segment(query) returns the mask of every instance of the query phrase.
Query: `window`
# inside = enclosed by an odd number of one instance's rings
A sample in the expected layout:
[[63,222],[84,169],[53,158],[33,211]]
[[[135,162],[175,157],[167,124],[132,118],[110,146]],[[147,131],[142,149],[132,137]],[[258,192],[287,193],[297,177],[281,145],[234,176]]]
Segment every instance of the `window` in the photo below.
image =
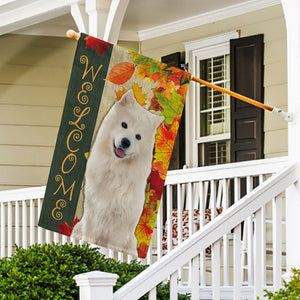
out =
[[[213,89],[197,83],[191,83],[188,101],[186,105],[188,125],[186,129],[187,163],[189,167],[204,166],[226,163],[230,162],[230,96]],[[230,67],[229,40],[239,37],[237,32],[230,32],[230,33],[192,42],[186,44],[186,53],[190,68],[190,72],[196,76],[226,89],[230,89]]]
[[[229,96],[211,88],[209,88],[204,85],[200,85],[200,97],[198,101],[200,101],[200,113],[199,117],[200,125],[200,133],[198,137],[199,144],[198,147],[198,166],[212,165],[230,162],[230,145],[229,141],[230,123],[230,96]],[[207,59],[200,60],[200,78],[227,89],[230,87],[230,81],[229,54],[218,56]]]

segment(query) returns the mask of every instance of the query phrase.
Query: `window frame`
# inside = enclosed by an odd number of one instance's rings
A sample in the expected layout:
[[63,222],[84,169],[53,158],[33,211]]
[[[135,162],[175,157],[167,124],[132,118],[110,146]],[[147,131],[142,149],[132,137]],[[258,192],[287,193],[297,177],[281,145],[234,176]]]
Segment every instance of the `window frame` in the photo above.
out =
[[[186,162],[189,167],[198,167],[198,146],[200,143],[226,140],[230,140],[230,133],[220,134],[210,136],[200,137],[200,102],[196,100],[200,98],[200,92],[199,83],[191,82],[187,97],[186,106]],[[212,57],[230,54],[230,40],[233,39],[239,38],[239,33],[236,31],[232,31],[227,33],[206,38],[186,43],[185,42],[186,61],[189,66],[189,71],[196,77],[200,77],[200,60],[207,59]]]

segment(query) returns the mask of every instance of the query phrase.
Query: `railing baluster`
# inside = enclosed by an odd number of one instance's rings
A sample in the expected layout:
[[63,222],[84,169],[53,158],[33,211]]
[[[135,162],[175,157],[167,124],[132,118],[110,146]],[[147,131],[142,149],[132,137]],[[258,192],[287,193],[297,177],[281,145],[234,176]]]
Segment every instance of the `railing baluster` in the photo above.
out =
[[233,289],[234,293],[233,298],[235,300],[240,300],[241,298],[241,289],[242,277],[241,270],[242,272],[241,263],[241,225],[239,225],[235,227],[233,235],[233,281],[234,279],[233,285]]
[[[262,286],[265,287],[266,285],[266,207],[264,204],[261,209],[261,245],[262,249],[261,270],[262,274],[261,275]],[[262,184],[264,180],[264,176],[263,175],[259,175],[259,184]]]
[[0,224],[1,228],[1,254],[0,252],[1,258],[5,257],[5,248],[6,244],[5,229],[5,207],[4,202],[1,202],[1,207],[0,205],[1,211],[1,220]]
[[166,189],[167,215],[167,251],[169,252],[171,251],[173,247],[172,246],[172,187],[171,185],[167,185]]
[[278,290],[281,286],[282,264],[282,196],[280,193],[277,197],[272,200],[273,220],[273,227],[272,225],[273,231],[273,282],[275,290]]
[[[253,222],[252,215],[250,215],[247,219],[246,226],[248,227],[246,228],[247,234],[247,252],[248,272],[248,283],[249,285],[253,285],[254,281],[253,268],[254,268],[253,257]],[[246,181],[246,185],[247,195],[253,188],[253,181],[251,176],[247,176]]]
[[210,182],[210,199],[211,215],[211,219],[213,220],[215,218],[216,214],[216,187],[215,182],[216,181],[212,180]]
[[27,207],[26,200],[23,200],[22,203],[22,246],[23,248],[27,248]]
[[187,199],[188,205],[189,223],[189,236],[191,236],[193,234],[194,230],[194,223],[193,218],[194,220],[193,205],[193,201],[192,188],[192,184],[190,181],[187,185]]
[[177,288],[177,271],[172,274],[171,273],[170,280],[170,300],[176,300],[178,299]]
[[46,230],[45,233],[46,239],[46,243],[50,243],[51,242],[50,233],[52,233],[48,230]]
[[[42,244],[43,242],[43,231],[42,227],[38,226],[38,244]],[[38,214],[39,217],[40,215],[42,204],[42,199],[40,198],[38,198],[38,206],[37,208]]]
[[212,246],[212,285],[213,299],[215,300],[219,300],[221,296],[220,293],[220,247],[220,242],[218,239]]
[[[177,184],[177,206],[178,224],[177,230],[178,236],[178,245],[181,244],[182,240],[182,189],[180,184]],[[179,281],[178,283],[181,287],[183,283],[183,267],[181,267],[178,271],[178,279]]]
[[191,290],[191,300],[199,300],[199,255],[198,255],[192,259],[191,262],[191,274],[192,274],[190,282]]
[[35,217],[34,204],[34,200],[32,199],[30,199],[30,245],[34,244],[35,242]]
[[[204,228],[203,227],[205,223],[205,202],[206,202],[204,182],[202,181],[200,182],[199,183],[199,202],[200,218],[199,223],[200,221],[200,228]],[[206,255],[205,250],[204,250],[200,252],[200,282],[201,286],[205,286],[206,284]]]
[[[163,204],[162,206],[161,204],[158,210],[157,219],[156,225],[157,223],[157,259],[160,259],[162,256],[162,225],[163,221],[162,219],[163,211],[162,213],[163,208]],[[162,198],[161,203],[163,203],[163,199]]]
[[152,238],[150,244],[146,258],[146,262],[148,265],[152,264],[152,259],[153,253],[152,249],[153,251],[153,244],[152,246],[153,240]]
[[254,239],[254,299],[258,298],[256,297],[262,298],[263,296],[262,273],[262,267],[261,269],[262,263],[263,254],[262,251],[262,219],[262,209],[260,209],[256,212],[255,216],[255,220]]
[[20,210],[19,201],[15,201],[15,243],[18,247],[19,246],[21,245],[20,240]]
[[[224,286],[229,286],[229,242],[228,233],[226,233],[223,237],[223,265],[224,263],[223,270],[223,275],[224,279],[223,282]],[[221,207],[222,205],[224,211],[226,211],[228,207],[228,183],[226,179],[222,179],[222,200]]]
[[156,287],[155,287],[149,291],[148,299],[151,300],[156,300],[157,299],[156,294]]
[[10,201],[6,204],[8,205],[7,210],[7,216],[8,220],[7,229],[7,256],[11,256],[12,252],[13,249],[11,248],[13,247],[12,242],[12,202]]

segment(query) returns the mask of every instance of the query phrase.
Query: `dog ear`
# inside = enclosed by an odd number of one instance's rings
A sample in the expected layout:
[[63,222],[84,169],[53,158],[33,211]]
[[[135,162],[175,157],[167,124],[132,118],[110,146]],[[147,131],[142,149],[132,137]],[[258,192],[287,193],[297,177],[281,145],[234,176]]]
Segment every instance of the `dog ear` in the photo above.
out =
[[120,100],[118,102],[122,105],[132,105],[136,102],[133,91],[131,88],[130,90],[129,90],[123,95],[122,96]]
[[151,114],[153,115],[152,120],[152,125],[153,123],[155,130],[165,119],[165,117],[156,115],[155,114]]

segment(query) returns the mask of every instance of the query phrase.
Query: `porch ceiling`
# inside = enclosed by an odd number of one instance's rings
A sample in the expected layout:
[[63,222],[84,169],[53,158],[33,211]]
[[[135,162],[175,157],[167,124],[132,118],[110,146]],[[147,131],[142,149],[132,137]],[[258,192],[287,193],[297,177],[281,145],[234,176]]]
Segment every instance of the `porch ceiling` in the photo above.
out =
[[[171,32],[194,27],[203,24],[212,22],[232,16],[274,5],[280,4],[280,0],[213,0],[209,1],[205,0],[150,0],[130,0],[122,25],[119,39],[128,40],[143,40]],[[64,36],[67,29],[71,28],[77,29],[74,21],[71,15],[71,5],[78,3],[84,5],[85,0],[2,0],[0,3],[0,34],[13,32],[25,34]]]

